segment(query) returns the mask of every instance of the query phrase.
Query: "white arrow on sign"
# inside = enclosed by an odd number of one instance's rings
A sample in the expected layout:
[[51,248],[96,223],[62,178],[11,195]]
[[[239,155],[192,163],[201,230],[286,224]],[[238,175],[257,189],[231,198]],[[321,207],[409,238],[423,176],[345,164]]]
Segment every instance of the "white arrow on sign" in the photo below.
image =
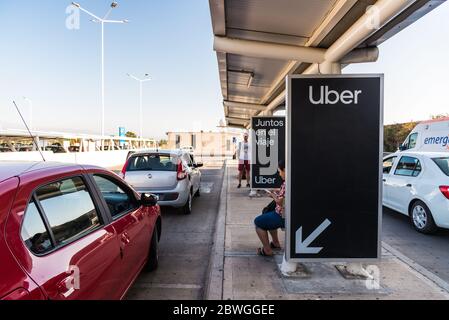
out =
[[299,254],[316,254],[320,252],[323,248],[324,247],[309,247],[309,246],[328,226],[332,223],[327,219],[316,229],[303,241],[302,232],[302,226],[297,230],[295,235],[296,237],[296,253]]

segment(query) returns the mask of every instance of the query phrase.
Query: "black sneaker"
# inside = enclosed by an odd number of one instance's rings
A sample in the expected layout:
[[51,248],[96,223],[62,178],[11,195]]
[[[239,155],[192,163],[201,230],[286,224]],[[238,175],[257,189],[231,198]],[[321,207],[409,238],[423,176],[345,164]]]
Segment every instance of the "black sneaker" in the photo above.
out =
[[241,184],[240,183],[237,187],[237,188],[241,188]]
[[246,186],[247,187],[249,188],[250,186],[249,182]]

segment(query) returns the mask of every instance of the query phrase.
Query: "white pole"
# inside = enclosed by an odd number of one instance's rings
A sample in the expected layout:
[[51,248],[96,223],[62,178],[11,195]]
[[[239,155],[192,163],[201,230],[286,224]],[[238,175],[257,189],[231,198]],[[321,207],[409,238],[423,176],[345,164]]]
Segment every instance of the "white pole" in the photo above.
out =
[[143,81],[139,81],[140,85],[140,105],[139,109],[140,121],[140,138],[143,139],[143,122],[142,115],[143,117],[142,102],[142,85]]
[[117,7],[117,2],[112,2],[111,7],[104,17],[103,20],[94,14],[85,9],[81,7],[78,3],[72,2],[72,5],[78,8],[82,11],[94,18],[93,22],[97,22],[101,23],[101,99],[102,107],[101,114],[102,112],[101,119],[101,150],[105,149],[104,148],[105,124],[105,90],[104,77],[105,79],[104,72],[104,23],[119,23],[121,24],[130,22],[127,20],[106,20],[113,8]]
[[33,130],[33,104],[31,100],[29,100],[30,108],[30,129]]
[[105,75],[104,74],[104,23],[105,22],[101,21],[101,101],[102,105],[101,126],[101,136],[102,134],[101,146],[102,152],[104,148],[104,144],[105,126],[105,88],[104,79]]
[[[146,82],[151,80],[151,78],[144,78],[142,79],[135,76],[131,74],[127,73],[127,76],[139,82],[139,128],[140,126],[139,139],[136,141],[140,144],[142,144],[143,136],[143,82]],[[145,77],[149,76],[145,73]]]

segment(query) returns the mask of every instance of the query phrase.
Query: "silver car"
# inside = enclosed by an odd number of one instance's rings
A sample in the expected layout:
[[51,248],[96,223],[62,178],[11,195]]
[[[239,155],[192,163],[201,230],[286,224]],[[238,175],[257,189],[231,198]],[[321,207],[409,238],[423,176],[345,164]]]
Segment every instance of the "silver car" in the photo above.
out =
[[122,171],[123,178],[140,193],[149,193],[156,194],[159,198],[158,204],[162,206],[169,206],[178,208],[185,214],[191,214],[192,202],[193,196],[200,196],[201,173],[199,169],[204,164],[195,162],[194,156],[187,152],[180,150],[146,150],[144,151],[139,151],[130,155]]

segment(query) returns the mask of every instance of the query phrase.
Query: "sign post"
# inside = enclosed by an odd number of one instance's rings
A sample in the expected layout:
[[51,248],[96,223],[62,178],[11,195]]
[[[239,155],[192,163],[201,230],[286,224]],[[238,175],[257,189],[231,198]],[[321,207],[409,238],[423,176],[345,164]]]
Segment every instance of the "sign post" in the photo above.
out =
[[286,257],[288,261],[295,262],[319,261],[360,262],[378,260],[380,256],[381,204],[382,198],[381,177],[383,138],[383,75],[329,75],[311,76],[299,75],[287,77],[287,106],[286,213]]
[[270,116],[268,117],[252,117],[252,134],[251,141],[252,145],[251,149],[252,153],[251,176],[251,189],[272,189],[281,187],[282,181],[278,173],[278,162],[285,159],[285,117],[277,116]]

